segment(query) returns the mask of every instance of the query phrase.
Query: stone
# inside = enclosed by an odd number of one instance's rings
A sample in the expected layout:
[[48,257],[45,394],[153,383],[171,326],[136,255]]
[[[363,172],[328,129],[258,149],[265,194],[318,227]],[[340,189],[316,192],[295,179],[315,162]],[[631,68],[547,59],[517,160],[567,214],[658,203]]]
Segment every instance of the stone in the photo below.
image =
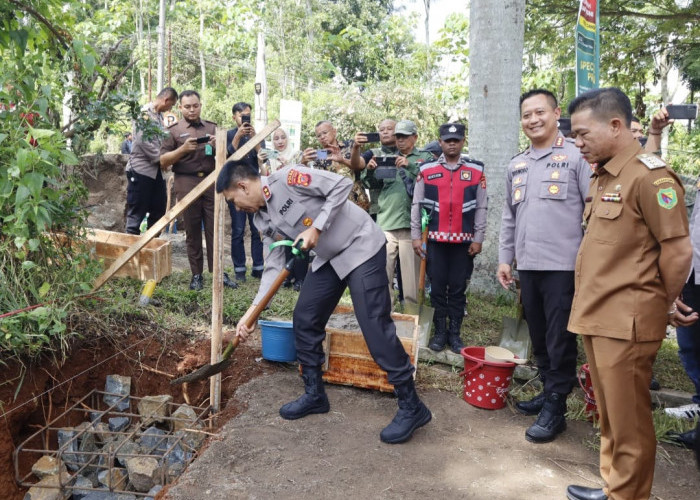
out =
[[158,395],[156,396],[147,396],[141,399],[138,404],[138,411],[143,421],[148,424],[153,423],[160,423],[165,422],[165,418],[170,416],[170,404],[174,398],[170,395]]
[[139,440],[142,450],[146,454],[155,454],[162,455],[167,449],[167,443],[166,432],[158,428],[151,426],[145,430]]
[[44,455],[32,466],[32,473],[40,480],[47,476],[56,475],[59,473],[60,466],[60,462],[54,456]]
[[124,430],[128,427],[130,423],[130,419],[127,417],[113,417],[108,419],[108,427],[111,432],[120,432]]
[[140,446],[136,443],[132,441],[128,441],[120,445],[116,452],[116,457],[120,465],[126,467],[126,464],[129,459],[141,454],[142,451]]
[[93,424],[101,422],[101,419],[103,414],[102,412],[94,411],[95,412],[90,412],[90,420]]
[[80,468],[79,464],[78,457],[75,453],[78,449],[77,431],[73,428],[62,428],[57,431],[58,444],[59,450],[59,457],[71,471],[76,471]]
[[109,441],[111,434],[108,424],[101,422],[94,424],[94,431],[95,437],[97,442],[103,444]]
[[155,495],[163,489],[163,486],[158,484],[151,488],[147,493],[149,496],[144,500],[154,500]]
[[72,491],[72,500],[84,500],[84,498],[93,492],[88,488],[93,488],[96,486],[91,479],[82,475],[78,475],[75,480],[73,486],[75,487]]
[[147,492],[160,481],[161,468],[158,462],[155,458],[145,457],[135,457],[127,460],[127,469],[130,481],[135,490],[139,492]]
[[206,439],[206,434],[200,432],[180,430],[176,432],[175,431],[174,436],[181,437],[185,447],[193,451],[198,450],[202,445]]
[[115,409],[119,411],[124,411],[129,409],[130,403],[129,399],[131,383],[131,378],[126,376],[116,375],[110,375],[106,377],[105,392],[112,393],[103,395],[103,401],[110,406],[115,405]]
[[35,486],[31,487],[25,495],[23,500],[63,500],[65,495],[60,491],[61,483],[68,486],[70,479],[70,475],[66,472],[62,472],[61,477],[57,474],[47,476],[41,479]]
[[185,428],[201,428],[201,424],[197,420],[197,415],[193,408],[185,404],[178,407],[172,414],[172,429],[174,433]]
[[126,470],[122,468],[112,468],[110,473],[110,469],[104,470],[98,473],[98,479],[100,484],[105,487],[115,489],[123,489],[126,487],[128,478]]

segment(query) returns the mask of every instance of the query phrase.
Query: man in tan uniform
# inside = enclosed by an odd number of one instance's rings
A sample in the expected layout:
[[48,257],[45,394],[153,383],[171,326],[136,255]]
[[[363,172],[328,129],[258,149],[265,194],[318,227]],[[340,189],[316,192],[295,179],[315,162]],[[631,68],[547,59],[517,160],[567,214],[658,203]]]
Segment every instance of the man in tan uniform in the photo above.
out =
[[630,129],[632,112],[629,98],[617,88],[603,88],[581,94],[569,106],[573,134],[584,159],[596,167],[583,213],[584,236],[577,256],[575,271],[575,291],[568,328],[572,332],[582,334],[600,417],[600,472],[606,486],[600,489],[569,485],[566,496],[571,500],[645,500],[649,498],[653,479],[656,443],[651,410],[650,383],[652,366],[666,331],[666,325],[676,309],[674,303],[688,274],[692,257],[682,183],[661,159],[644,151]]

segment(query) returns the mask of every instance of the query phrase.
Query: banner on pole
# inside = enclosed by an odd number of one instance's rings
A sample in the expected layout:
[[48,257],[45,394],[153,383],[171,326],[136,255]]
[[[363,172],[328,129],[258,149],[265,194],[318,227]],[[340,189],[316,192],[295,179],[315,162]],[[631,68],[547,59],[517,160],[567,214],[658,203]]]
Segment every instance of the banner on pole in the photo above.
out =
[[580,0],[580,4],[577,22],[576,35],[576,95],[599,87],[599,63],[600,55],[599,32],[599,17],[598,0]]

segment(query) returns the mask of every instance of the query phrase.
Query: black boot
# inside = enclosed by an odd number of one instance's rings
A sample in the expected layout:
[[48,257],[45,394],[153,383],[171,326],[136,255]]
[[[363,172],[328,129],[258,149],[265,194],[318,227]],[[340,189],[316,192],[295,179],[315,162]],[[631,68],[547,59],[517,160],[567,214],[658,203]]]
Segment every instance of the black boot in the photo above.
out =
[[305,393],[297,399],[282,406],[279,411],[282,418],[289,420],[297,419],[305,416],[309,414],[327,413],[330,407],[328,399],[325,393],[322,377],[322,372],[320,367],[314,367],[302,366],[302,377],[304,381]]
[[461,350],[465,347],[464,346],[461,339],[461,327],[464,316],[461,313],[461,309],[459,310],[460,314],[456,315],[450,315],[450,321],[448,333],[448,343],[452,352],[457,354],[461,354]]
[[534,443],[545,443],[554,440],[556,436],[566,429],[566,422],[565,418],[566,408],[566,399],[567,395],[553,392],[549,392],[545,394],[545,400],[542,408],[536,421],[525,433],[527,440]]
[[439,317],[434,317],[433,322],[435,328],[435,332],[428,345],[429,349],[438,352],[442,351],[445,347],[447,342],[447,318],[445,317],[437,318]]
[[570,485],[567,489],[567,500],[607,500],[608,497],[605,494],[602,488],[591,488],[582,486]]
[[545,392],[541,392],[534,397],[534,398],[516,403],[515,407],[518,412],[524,415],[535,415],[539,414],[543,407],[545,400]]
[[380,436],[381,441],[391,444],[395,444],[404,442],[408,440],[416,429],[426,424],[431,420],[432,416],[429,410],[422,402],[417,395],[412,377],[408,382],[395,386],[395,391],[397,395],[399,409],[397,413],[390,424],[381,431]]

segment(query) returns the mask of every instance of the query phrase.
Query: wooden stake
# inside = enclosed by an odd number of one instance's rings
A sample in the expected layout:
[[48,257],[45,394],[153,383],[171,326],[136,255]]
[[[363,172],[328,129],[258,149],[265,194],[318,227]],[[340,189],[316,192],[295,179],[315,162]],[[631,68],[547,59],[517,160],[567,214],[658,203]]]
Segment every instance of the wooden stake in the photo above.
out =
[[[211,329],[211,363],[215,364],[220,360],[222,348],[221,343],[223,316],[223,275],[224,217],[226,205],[222,194],[215,194],[214,229],[213,267]],[[216,139],[216,170],[220,169],[226,161],[226,130],[217,130]],[[220,373],[210,378],[210,398],[212,410],[216,412],[220,410],[221,377]]]
[[[206,191],[210,186],[214,185],[220,169],[218,164],[215,171],[210,174],[171,209],[118,258],[114,263],[97,278],[93,286],[92,292],[96,291],[142,248],[157,235],[173,220]],[[241,160],[270,134],[280,126],[279,120],[274,120],[248,141],[231,156],[227,160]]]

